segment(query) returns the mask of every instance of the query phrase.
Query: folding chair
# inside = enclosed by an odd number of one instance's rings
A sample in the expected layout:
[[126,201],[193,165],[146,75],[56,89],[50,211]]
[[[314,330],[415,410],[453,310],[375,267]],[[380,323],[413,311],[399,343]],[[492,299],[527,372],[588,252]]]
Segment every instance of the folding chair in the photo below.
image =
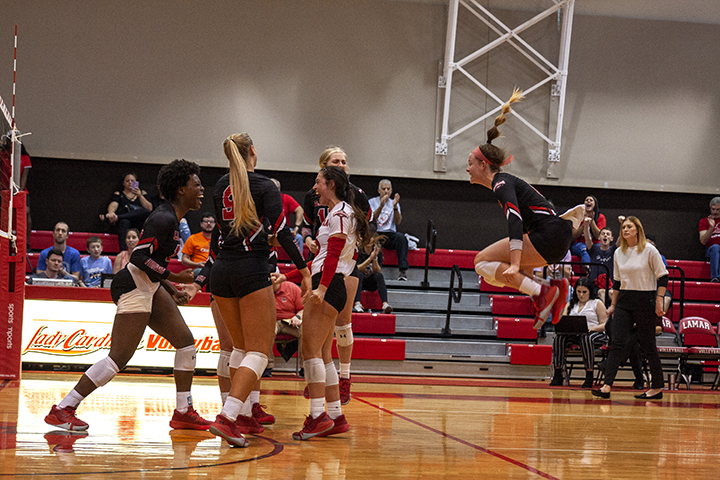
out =
[[[687,317],[680,320],[679,324],[678,333],[681,342],[681,346],[687,348],[688,352],[681,357],[680,366],[680,372],[689,390],[693,374],[689,372],[688,365],[703,365],[705,360],[720,361],[720,341],[718,337],[717,328],[713,326],[708,320],[702,317]],[[719,377],[717,373],[713,384],[713,388],[717,388]]]

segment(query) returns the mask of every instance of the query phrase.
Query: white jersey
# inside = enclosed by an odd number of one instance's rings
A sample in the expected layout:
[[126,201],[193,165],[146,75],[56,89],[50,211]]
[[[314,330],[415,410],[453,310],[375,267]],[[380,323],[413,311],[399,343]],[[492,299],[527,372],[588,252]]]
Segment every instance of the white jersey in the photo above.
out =
[[352,206],[342,200],[329,212],[327,217],[318,230],[316,239],[320,246],[319,252],[312,262],[312,275],[321,272],[327,255],[327,250],[329,237],[336,234],[346,234],[346,239],[345,244],[342,249],[338,263],[336,273],[347,275],[351,274],[355,266],[356,224]]

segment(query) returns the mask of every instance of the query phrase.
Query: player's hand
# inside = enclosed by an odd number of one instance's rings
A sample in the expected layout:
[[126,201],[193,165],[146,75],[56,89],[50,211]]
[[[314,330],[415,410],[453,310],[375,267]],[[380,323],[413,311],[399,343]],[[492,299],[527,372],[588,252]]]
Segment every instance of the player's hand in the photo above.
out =
[[321,304],[324,300],[326,289],[327,288],[322,285],[316,289],[309,292],[307,300],[317,305]]
[[191,301],[194,297],[201,289],[199,285],[193,282],[193,283],[181,285],[180,287],[183,293],[185,293],[188,297],[187,302]]
[[268,244],[271,246],[280,246],[280,244],[278,240],[276,235],[269,235],[268,238]]
[[312,291],[312,279],[310,275],[308,274],[307,276],[303,276],[300,287],[301,287],[301,293],[303,297],[307,296],[308,293]]
[[286,276],[284,274],[280,274],[274,272],[270,274],[273,286],[281,284],[287,280]]
[[190,295],[187,291],[183,289],[184,290],[178,290],[178,292],[177,293],[173,295],[173,299],[177,305],[184,305],[188,303],[191,299]]
[[188,268],[175,275],[174,274],[174,278],[170,280],[176,283],[188,284],[193,283],[194,279],[193,270],[192,268]]
[[506,284],[513,284],[515,283],[516,275],[518,275],[519,271],[519,267],[511,265],[510,267],[503,272],[503,277],[504,279]]

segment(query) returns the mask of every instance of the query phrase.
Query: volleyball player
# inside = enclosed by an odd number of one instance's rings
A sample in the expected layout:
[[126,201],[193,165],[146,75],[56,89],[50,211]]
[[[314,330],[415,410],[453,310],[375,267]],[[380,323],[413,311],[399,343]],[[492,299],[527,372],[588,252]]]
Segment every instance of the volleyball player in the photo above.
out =
[[250,137],[246,132],[229,136],[222,145],[229,162],[230,172],[217,180],[214,195],[218,226],[213,232],[210,255],[205,266],[187,291],[193,296],[210,280],[210,289],[223,321],[232,339],[233,348],[229,360],[229,368],[232,373],[230,390],[221,412],[209,428],[211,432],[226,439],[232,445],[246,447],[248,443],[242,433],[259,433],[263,430],[252,416],[253,403],[257,403],[250,395],[268,363],[267,353],[271,351],[275,333],[275,301],[269,271],[269,235],[276,235],[277,240],[285,250],[299,270],[304,292],[309,292],[311,283],[309,270],[295,244],[293,235],[285,222],[280,192],[269,178],[254,172],[257,162],[257,152]]
[[[335,331],[340,368],[339,376],[340,380],[339,386],[342,406],[348,404],[351,399],[351,388],[350,371],[353,343],[353,336],[351,319],[353,306],[359,280],[359,272],[354,266],[351,275],[345,277],[345,283],[347,303],[337,317]],[[311,234],[305,238],[305,243],[313,254],[317,254],[318,248],[315,240],[320,227],[327,217],[329,208],[319,202],[319,198],[314,188],[306,193],[303,205],[305,222],[310,226]],[[344,170],[347,175],[347,155],[341,147],[332,146],[325,149],[321,154],[319,160],[321,170],[327,166],[335,166]],[[371,214],[369,202],[363,190],[350,183],[350,188],[353,192],[353,199],[351,203],[370,218]],[[309,398],[307,387],[304,393],[305,398]]]
[[[353,192],[343,168],[328,165],[318,173],[314,188],[318,196],[319,204],[328,207],[328,213],[317,232],[316,241],[319,247],[315,258],[312,262],[312,282],[313,290],[306,301],[303,317],[303,333],[301,337],[305,376],[310,396],[310,413],[300,431],[293,433],[294,440],[307,440],[315,436],[325,436],[347,432],[350,426],[342,413],[338,373],[332,360],[331,350],[337,315],[346,307],[348,294],[344,283],[355,267],[355,252],[358,238],[362,244],[371,241],[366,214],[353,206]],[[295,280],[299,277],[295,271],[284,275],[276,275],[275,281]],[[324,408],[327,399],[327,414]]]
[[503,105],[500,115],[495,119],[493,127],[487,132],[487,143],[479,146],[469,155],[467,171],[470,176],[470,182],[491,189],[504,210],[508,223],[509,237],[498,241],[479,252],[475,258],[475,269],[490,285],[509,286],[531,296],[537,313],[534,328],[539,328],[552,312],[553,322],[559,321],[567,292],[568,284],[567,279],[554,280],[548,285],[538,281],[523,271],[560,262],[567,252],[572,241],[572,229],[580,224],[585,207],[580,205],[559,216],[552,205],[534,188],[519,178],[500,170],[514,159],[492,143],[500,134],[497,127],[506,121],[505,114],[510,112],[510,104],[522,99],[522,92],[516,89],[508,102]]
[[69,430],[86,430],[89,424],[77,418],[75,411],[81,401],[96,389],[108,383],[132,358],[148,326],[169,341],[176,350],[173,371],[177,390],[176,407],[170,424],[172,428],[207,430],[211,422],[203,419],[192,407],[191,387],[196,360],[196,350],[193,336],[183,319],[176,305],[185,303],[188,299],[187,293],[177,291],[169,282],[192,283],[192,268],[177,274],[167,269],[169,260],[176,257],[181,248],[179,228],[179,221],[188,211],[200,209],[204,190],[200,182],[198,164],[183,160],[175,160],[160,170],[157,181],[159,192],[166,201],[152,212],[146,221],[138,244],[133,251],[129,262],[114,278],[111,287],[111,294],[117,308],[112,330],[112,342],[109,355],[90,367],[72,390],[57,406],[53,405],[45,420],[48,424]]

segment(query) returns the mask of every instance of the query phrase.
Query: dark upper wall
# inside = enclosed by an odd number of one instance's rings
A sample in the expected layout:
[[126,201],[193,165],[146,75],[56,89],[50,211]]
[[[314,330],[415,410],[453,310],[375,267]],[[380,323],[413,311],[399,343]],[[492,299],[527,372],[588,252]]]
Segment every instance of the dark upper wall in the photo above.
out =
[[[109,226],[101,222],[98,216],[105,212],[113,191],[118,188],[124,174],[132,171],[139,176],[141,185],[151,196],[156,194],[155,182],[160,166],[154,164],[35,158],[28,182],[34,229],[51,230],[58,220],[66,220],[73,231],[109,232]],[[402,178],[392,178],[394,191],[400,193],[404,219],[400,230],[419,237],[423,246],[428,218],[433,221],[438,231],[437,247],[478,250],[507,235],[507,225],[501,210],[490,191],[470,183]],[[647,231],[656,237],[660,250],[669,258],[703,260],[704,250],[697,238],[697,224],[700,218],[708,213],[710,196],[694,194],[540,186],[539,190],[561,210],[582,202],[587,194],[594,194],[616,237],[618,233],[617,215],[637,215]],[[280,180],[283,190],[301,203],[305,193],[312,187],[316,174],[257,170]],[[202,167],[201,176],[206,192],[202,210],[187,214],[192,231],[197,231],[202,211],[213,211],[212,188],[226,170],[216,167]],[[352,182],[364,189],[369,197],[377,195],[378,176],[352,176]]]

